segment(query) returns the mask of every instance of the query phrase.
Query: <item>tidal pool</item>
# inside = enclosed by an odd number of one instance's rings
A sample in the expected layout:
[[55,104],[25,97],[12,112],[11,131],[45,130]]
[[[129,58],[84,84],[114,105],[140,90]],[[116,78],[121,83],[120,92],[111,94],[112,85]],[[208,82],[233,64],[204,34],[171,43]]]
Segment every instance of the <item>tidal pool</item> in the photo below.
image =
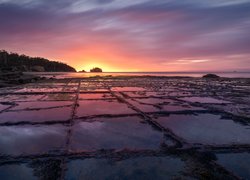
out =
[[71,118],[72,108],[70,107],[61,107],[63,108],[44,109],[46,110],[40,109],[42,110],[38,110],[18,111],[11,111],[0,113],[0,124],[7,123],[13,123],[28,122],[32,123],[54,121],[65,121],[70,119]]
[[72,136],[71,147],[70,145],[72,151],[91,151],[103,149],[156,149],[160,148],[161,143],[165,142],[163,135],[160,131],[154,129],[148,124],[142,123],[140,118],[135,116],[136,117],[111,118],[100,118],[96,119],[92,122],[80,122],[76,123],[73,127]]
[[132,99],[126,100],[130,103],[139,109],[144,112],[151,112],[174,111],[178,111],[195,110],[204,110],[203,108],[199,107],[192,106],[185,103],[172,100],[168,99],[162,99],[150,98],[146,98],[144,99],[138,99],[130,100]]
[[44,95],[13,95],[15,94],[12,95],[0,96],[0,101],[3,102],[11,102],[15,101],[13,102],[28,101],[36,101],[40,100],[43,96],[44,98]]
[[110,101],[98,100],[81,100],[83,101],[79,101],[79,106],[77,109],[77,115],[78,117],[94,115],[111,114],[111,115],[124,114],[132,114],[136,112],[134,111],[128,107],[125,103],[121,103],[115,100]]
[[21,93],[34,92],[32,93],[37,92],[60,92],[64,89],[61,87],[56,86],[50,87],[46,87],[40,86],[42,87],[37,86],[39,87],[25,87],[15,91],[15,93]]
[[111,90],[114,91],[146,91],[146,89],[145,88],[137,87],[112,87]]
[[3,180],[34,180],[38,179],[33,175],[33,169],[29,167],[28,167],[26,163],[21,163],[23,164],[14,164],[4,165],[0,166],[0,179]]
[[206,114],[200,114],[198,115],[171,115],[167,117],[160,117],[155,120],[165,127],[170,129],[176,134],[181,137],[182,137],[190,142],[194,143],[211,144],[250,144],[250,125],[243,125],[235,122],[229,119],[221,119],[220,115]]
[[138,158],[133,158],[120,161],[114,161],[106,159],[96,159],[92,158],[83,160],[73,160],[68,163],[68,168],[66,174],[66,179],[74,180],[83,179],[87,179],[91,180],[98,179],[121,179],[125,180],[134,179],[142,179],[149,180],[154,179],[161,180],[175,179],[182,178],[181,173],[184,168],[184,162],[178,158],[170,157],[136,157]]
[[140,103],[149,104],[154,105],[155,104],[170,103],[173,101],[169,99],[152,98],[136,98],[134,99]]
[[31,155],[43,153],[52,153],[55,151],[62,151],[66,142],[67,130],[66,126],[60,125],[50,125],[46,126],[46,125],[41,126],[29,125],[23,126],[0,126],[0,155],[11,155],[15,156],[20,155]]
[[34,109],[51,108],[53,108],[63,106],[72,106],[73,104],[73,102],[69,101],[41,101],[37,102],[20,102],[16,104],[18,105],[14,107],[9,110],[17,110]]
[[232,172],[236,175],[245,179],[250,179],[250,153],[230,153],[226,154],[217,154],[218,162],[221,165],[227,169]]
[[81,92],[91,92],[89,91],[94,92],[108,92],[110,91],[106,88],[99,88],[95,86],[91,87],[85,88],[81,88],[80,91]]
[[221,104],[230,103],[232,102],[217,99],[209,97],[184,97],[179,99],[189,102],[193,102],[206,103],[211,104],[209,103],[214,104]]
[[76,94],[72,93],[63,93],[59,94],[61,93],[57,93],[55,94],[48,94],[44,96],[41,100],[42,101],[70,101],[75,100],[76,96]]
[[31,180],[35,179],[44,180],[51,180],[60,179],[62,172],[62,161],[59,159],[46,158],[44,159],[35,159],[35,158],[25,163],[20,162],[20,163],[0,165],[0,179],[3,180]]
[[115,97],[110,94],[112,93],[82,93],[80,94],[79,95],[79,100],[92,99],[106,99],[113,98]]

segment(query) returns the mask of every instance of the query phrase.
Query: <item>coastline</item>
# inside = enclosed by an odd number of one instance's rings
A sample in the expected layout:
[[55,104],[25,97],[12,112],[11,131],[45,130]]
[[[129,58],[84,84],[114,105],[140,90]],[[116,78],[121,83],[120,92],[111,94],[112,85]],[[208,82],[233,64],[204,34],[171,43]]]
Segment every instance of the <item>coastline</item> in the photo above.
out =
[[100,73],[86,72],[78,72],[76,73],[66,72],[25,72],[25,74],[42,76],[43,77],[52,77],[61,79],[66,78],[77,78],[96,77],[94,76],[103,77],[116,77],[120,76],[135,77],[141,77],[139,76],[146,77],[144,76],[151,77],[201,77],[206,74],[210,74],[211,73],[216,74],[223,78],[250,78],[250,72],[200,72],[156,72],[158,73],[152,72],[104,72]]

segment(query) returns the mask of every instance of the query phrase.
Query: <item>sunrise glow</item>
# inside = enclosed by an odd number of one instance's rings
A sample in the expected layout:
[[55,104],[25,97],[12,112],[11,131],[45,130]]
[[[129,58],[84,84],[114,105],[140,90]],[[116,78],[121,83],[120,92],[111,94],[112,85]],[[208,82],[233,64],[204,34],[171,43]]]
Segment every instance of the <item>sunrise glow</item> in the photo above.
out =
[[169,1],[153,1],[147,0],[133,1],[109,0],[85,1],[81,0],[71,1],[64,0],[60,1],[43,1],[27,0],[23,1],[9,0],[0,0],[0,20],[1,24],[0,33],[0,49],[35,56],[43,57],[64,62],[78,70],[88,70],[94,66],[100,66],[105,71],[123,72],[132,71],[249,71],[250,63],[250,41],[249,37],[250,26],[249,21],[250,13],[248,1],[197,1],[193,0],[185,2]]

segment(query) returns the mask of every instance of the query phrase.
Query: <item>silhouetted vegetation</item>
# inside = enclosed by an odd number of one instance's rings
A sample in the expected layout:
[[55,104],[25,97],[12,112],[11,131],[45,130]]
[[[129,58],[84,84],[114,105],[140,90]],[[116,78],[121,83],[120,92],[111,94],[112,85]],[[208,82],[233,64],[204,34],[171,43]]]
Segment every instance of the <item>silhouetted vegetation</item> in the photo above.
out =
[[97,67],[93,68],[89,71],[92,72],[102,72],[102,69]]
[[9,69],[19,71],[36,71],[55,72],[76,72],[76,70],[72,67],[66,64],[59,62],[55,61],[51,61],[47,59],[38,57],[31,57],[24,55],[20,55],[16,53],[10,53],[4,50],[0,50],[0,65],[1,69]]

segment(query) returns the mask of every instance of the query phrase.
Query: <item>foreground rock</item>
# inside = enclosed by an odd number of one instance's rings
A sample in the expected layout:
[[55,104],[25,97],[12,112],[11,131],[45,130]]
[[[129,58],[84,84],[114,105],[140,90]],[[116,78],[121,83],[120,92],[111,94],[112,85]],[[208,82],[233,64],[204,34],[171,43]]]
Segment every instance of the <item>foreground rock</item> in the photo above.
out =
[[44,78],[36,76],[24,74],[22,72],[16,71],[12,71],[8,72],[0,72],[0,88],[9,86],[23,84],[28,83],[35,82],[39,80],[44,79]]

